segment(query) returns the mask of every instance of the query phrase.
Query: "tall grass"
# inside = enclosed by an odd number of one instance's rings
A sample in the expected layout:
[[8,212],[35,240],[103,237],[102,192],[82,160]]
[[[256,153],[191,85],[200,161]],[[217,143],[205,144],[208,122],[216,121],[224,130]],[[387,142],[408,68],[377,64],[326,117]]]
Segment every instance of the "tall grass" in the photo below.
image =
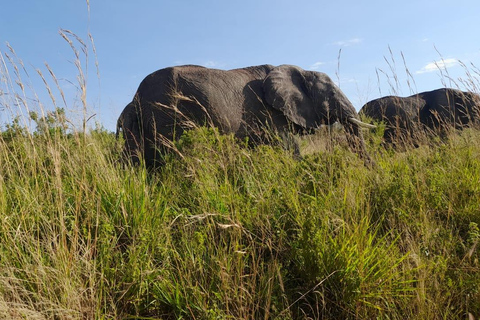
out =
[[[479,240],[480,236],[480,148],[477,143],[480,133],[472,129],[453,134],[441,142],[402,152],[387,151],[380,147],[380,132],[365,133],[376,167],[369,168],[340,142],[317,148],[311,144],[302,148],[308,150],[301,161],[279,147],[265,146],[249,149],[230,136],[219,135],[215,130],[201,128],[186,134],[174,148],[183,156],[169,155],[162,170],[153,172],[121,165],[119,159],[121,146],[110,133],[100,129],[85,131],[62,129],[62,117],[51,115],[50,121],[42,122],[46,129],[27,130],[22,119],[5,126],[0,139],[0,317],[15,319],[303,319],[462,319],[480,316]],[[10,97],[23,95],[10,91]]]

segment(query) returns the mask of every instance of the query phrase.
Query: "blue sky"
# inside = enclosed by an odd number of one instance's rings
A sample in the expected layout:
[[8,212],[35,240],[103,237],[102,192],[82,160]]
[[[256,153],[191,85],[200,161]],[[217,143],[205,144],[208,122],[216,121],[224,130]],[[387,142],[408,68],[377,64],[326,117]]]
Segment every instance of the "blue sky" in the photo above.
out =
[[[87,67],[89,114],[96,114],[92,121],[98,121],[109,130],[114,130],[116,120],[126,104],[131,100],[141,80],[155,70],[173,65],[196,64],[223,69],[228,69],[261,64],[292,64],[326,73],[336,81],[358,110],[366,102],[377,97],[394,93],[404,95],[449,86],[463,85],[457,78],[468,79],[463,63],[472,75],[479,78],[480,58],[480,0],[442,0],[366,1],[262,0],[136,0],[89,0],[90,13],[85,0],[9,1],[3,0],[0,24],[0,48],[12,79],[15,74],[4,53],[9,54],[7,41],[25,65],[28,76],[21,70],[22,80],[31,87],[40,101],[48,108],[51,104],[47,91],[35,70],[39,69],[53,88],[54,95],[60,97],[44,63],[49,63],[67,97],[67,109],[81,110],[76,82],[77,72],[74,62],[75,58],[70,46],[58,33],[59,29],[71,30],[87,44],[88,60],[81,58],[82,67]],[[95,44],[96,55],[88,36],[89,32]],[[5,92],[5,78],[0,87]],[[94,60],[98,61],[98,76]],[[453,82],[443,75],[448,74]]]

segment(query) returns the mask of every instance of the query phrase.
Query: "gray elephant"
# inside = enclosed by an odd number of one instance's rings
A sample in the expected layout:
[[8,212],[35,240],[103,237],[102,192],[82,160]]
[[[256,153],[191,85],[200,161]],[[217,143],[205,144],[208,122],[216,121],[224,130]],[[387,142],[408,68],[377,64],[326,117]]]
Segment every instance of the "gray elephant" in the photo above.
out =
[[404,146],[407,144],[417,145],[419,139],[426,134],[442,134],[451,128],[461,129],[465,127],[473,126],[478,124],[480,120],[480,97],[476,94],[448,88],[444,88],[431,91],[424,92],[407,97],[389,96],[370,101],[361,108],[360,113],[369,117],[376,121],[383,121],[386,125],[384,136],[385,143],[397,146]]
[[417,143],[419,133],[424,130],[420,129],[424,126],[420,123],[419,114],[419,110],[423,108],[425,101],[417,95],[408,97],[388,96],[373,100],[364,105],[360,110],[360,114],[367,116],[376,121],[385,123],[384,142],[388,145],[393,145],[398,148]]
[[447,89],[447,88],[426,92],[420,94],[421,98],[426,102],[420,113],[420,121],[430,129],[437,132],[450,128],[461,129],[478,125],[480,121],[480,95],[470,92],[466,92],[455,89]]
[[292,133],[310,133],[322,124],[332,124],[338,121],[344,126],[350,147],[368,162],[370,162],[359,126],[373,127],[360,121],[353,105],[327,75],[317,72],[304,70],[293,65],[283,65],[276,67],[269,65],[263,65],[225,71],[198,66],[188,65],[161,69],[147,76],[141,83],[132,102],[125,107],[117,122],[117,134],[122,131],[125,142],[124,155],[134,163],[138,163],[141,156],[144,160],[147,166],[151,167],[162,163],[162,154],[168,151],[168,145],[180,136],[184,130],[197,126],[208,125],[217,127],[221,133],[232,133],[240,139],[248,138],[254,144],[271,142],[266,127],[283,137]]

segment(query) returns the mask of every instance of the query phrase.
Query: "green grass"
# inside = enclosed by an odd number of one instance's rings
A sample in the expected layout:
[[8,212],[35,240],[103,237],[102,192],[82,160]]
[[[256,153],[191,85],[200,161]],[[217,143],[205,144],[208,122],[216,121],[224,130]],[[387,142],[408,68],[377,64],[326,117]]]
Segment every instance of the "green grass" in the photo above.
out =
[[173,154],[160,172],[150,173],[141,168],[124,167],[118,163],[119,145],[112,135],[100,130],[86,135],[47,134],[41,135],[20,135],[0,141],[0,317],[23,319],[79,319],[83,318],[114,319],[142,318],[149,319],[298,319],[302,318],[343,319],[464,319],[470,314],[480,316],[480,273],[478,243],[480,236],[480,150],[477,131],[469,130],[453,136],[445,143],[423,147],[403,153],[387,152],[371,144],[370,149],[378,166],[368,169],[357,156],[338,144],[329,152],[322,151],[307,155],[299,162],[281,148],[262,146],[252,150],[237,144],[231,136],[220,136],[213,130],[200,129],[192,132],[177,144],[182,157]]
[[[39,73],[50,95],[52,112],[44,110],[22,78],[24,66],[11,47],[0,65],[0,107],[13,118],[0,129],[0,319],[453,319],[480,318],[480,144],[480,132],[472,129],[454,133],[442,141],[434,141],[402,153],[381,148],[382,125],[376,132],[365,132],[368,149],[376,165],[371,168],[349,150],[341,133],[323,133],[301,140],[304,158],[300,161],[280,147],[262,146],[252,149],[211,129],[200,128],[183,136],[161,170],[152,172],[123,165],[120,160],[121,142],[101,128],[86,131],[89,116],[85,81],[88,45],[69,32],[63,30],[62,35],[73,49],[78,75],[80,105],[75,114],[84,114],[78,130],[72,127],[66,98],[53,72],[47,67],[61,99],[56,99],[45,78]],[[26,128],[30,120],[37,128]],[[83,50],[75,50],[75,40]],[[66,109],[56,102],[63,101]]]

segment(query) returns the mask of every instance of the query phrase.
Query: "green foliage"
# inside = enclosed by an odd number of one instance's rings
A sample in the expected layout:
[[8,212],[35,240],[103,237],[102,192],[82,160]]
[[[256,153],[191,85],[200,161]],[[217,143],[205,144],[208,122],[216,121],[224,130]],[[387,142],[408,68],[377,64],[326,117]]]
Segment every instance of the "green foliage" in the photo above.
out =
[[41,135],[54,135],[56,134],[65,135],[68,129],[68,125],[66,116],[64,108],[55,108],[55,111],[47,111],[45,115],[40,115],[39,113],[32,111],[29,113],[30,119],[36,123],[36,134]]
[[141,167],[126,167],[119,162],[121,146],[112,134],[99,127],[86,134],[61,134],[55,129],[46,135],[30,134],[17,123],[3,131],[0,141],[0,317],[75,319],[85,318],[210,319],[373,319],[451,319],[480,314],[479,240],[480,206],[480,149],[475,142],[480,134],[472,130],[451,137],[445,144],[426,146],[402,153],[386,152],[375,142],[376,136],[367,136],[376,166],[368,169],[357,156],[341,146],[307,155],[299,161],[290,153],[278,147],[265,146],[249,149],[230,136],[220,135],[216,130],[201,128],[183,135],[161,170],[150,172]]
[[2,139],[6,141],[10,141],[18,137],[24,137],[27,133],[27,131],[24,126],[21,125],[20,121],[21,121],[20,117],[16,116],[11,123],[7,123],[5,127],[5,130],[2,131],[1,134]]

